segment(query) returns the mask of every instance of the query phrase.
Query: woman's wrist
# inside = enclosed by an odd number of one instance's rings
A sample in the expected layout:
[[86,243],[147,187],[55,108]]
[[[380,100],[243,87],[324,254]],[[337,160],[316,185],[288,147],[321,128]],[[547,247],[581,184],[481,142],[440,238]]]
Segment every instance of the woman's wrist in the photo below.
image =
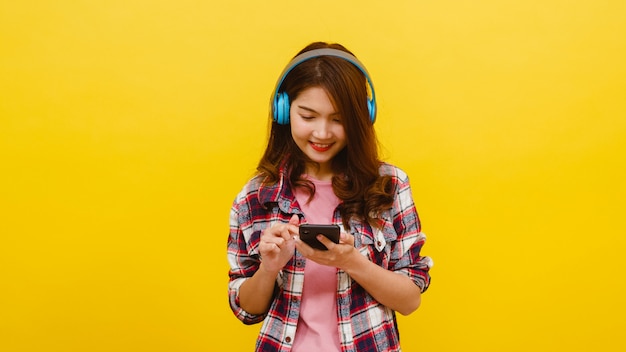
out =
[[278,275],[280,271],[280,269],[277,270],[272,268],[268,268],[267,264],[265,264],[262,260],[256,273],[260,273],[263,277],[270,277],[274,280]]
[[343,266],[340,268],[352,277],[353,276],[358,276],[358,272],[366,268],[368,263],[372,263],[368,260],[362,254],[361,256],[360,252],[355,248],[349,252]]

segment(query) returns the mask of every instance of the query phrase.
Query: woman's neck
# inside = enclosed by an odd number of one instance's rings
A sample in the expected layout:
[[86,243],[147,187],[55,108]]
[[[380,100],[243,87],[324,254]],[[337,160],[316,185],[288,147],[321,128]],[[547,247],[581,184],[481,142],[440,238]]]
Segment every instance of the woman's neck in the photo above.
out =
[[321,181],[331,181],[334,174],[331,169],[329,164],[326,168],[324,165],[307,165],[305,169],[305,174],[314,179]]

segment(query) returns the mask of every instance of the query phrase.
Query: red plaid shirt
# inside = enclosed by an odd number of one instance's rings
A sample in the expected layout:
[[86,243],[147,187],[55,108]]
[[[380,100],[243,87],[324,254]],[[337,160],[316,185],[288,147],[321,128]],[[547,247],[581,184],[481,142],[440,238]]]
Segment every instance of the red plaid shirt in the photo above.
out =
[[[277,277],[274,299],[267,313],[262,315],[251,315],[240,307],[238,296],[240,285],[255,273],[260,263],[258,248],[261,232],[277,222],[287,223],[293,214],[304,216],[296,200],[286,175],[281,171],[279,183],[269,186],[262,185],[262,179],[258,176],[249,181],[235,199],[230,216],[230,233],[228,241],[229,281],[229,302],[234,313],[245,325],[263,321],[255,351],[290,351],[297,325],[304,278],[304,267],[305,259],[297,250]],[[419,255],[426,237],[420,231],[420,222],[414,204],[407,175],[397,167],[383,163],[380,169],[380,174],[392,176],[395,195],[392,207],[380,215],[379,220],[382,226],[379,230],[362,221],[350,220],[350,232],[355,238],[355,247],[372,261],[384,268],[409,277],[425,292],[430,282],[429,270],[432,265],[431,258]],[[337,291],[337,311],[339,335],[343,352],[386,351],[400,351],[399,338],[395,312],[379,303],[346,273],[337,269],[338,286]],[[335,209],[333,223],[341,225],[343,220]]]

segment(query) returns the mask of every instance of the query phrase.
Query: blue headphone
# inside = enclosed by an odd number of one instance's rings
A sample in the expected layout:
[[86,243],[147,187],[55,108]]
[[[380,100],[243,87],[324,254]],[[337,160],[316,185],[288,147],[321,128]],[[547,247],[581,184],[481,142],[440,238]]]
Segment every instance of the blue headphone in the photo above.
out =
[[365,76],[370,88],[371,98],[368,97],[367,104],[371,123],[374,123],[376,119],[376,102],[374,88],[369,74],[363,64],[354,56],[346,52],[336,49],[324,48],[320,49],[311,50],[297,56],[292,60],[288,64],[281,74],[274,90],[271,107],[273,120],[282,125],[289,124],[290,116],[290,103],[289,98],[286,92],[279,92],[282,84],[289,72],[298,65],[303,62],[316,57],[325,56],[332,56],[341,58],[351,63],[361,71]]

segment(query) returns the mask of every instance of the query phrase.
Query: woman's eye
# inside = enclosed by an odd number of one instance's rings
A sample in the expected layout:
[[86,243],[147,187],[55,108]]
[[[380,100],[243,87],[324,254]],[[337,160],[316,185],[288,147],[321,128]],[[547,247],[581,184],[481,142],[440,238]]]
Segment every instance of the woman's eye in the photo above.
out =
[[309,120],[315,118],[312,116],[307,116],[301,115],[301,118],[305,120]]

